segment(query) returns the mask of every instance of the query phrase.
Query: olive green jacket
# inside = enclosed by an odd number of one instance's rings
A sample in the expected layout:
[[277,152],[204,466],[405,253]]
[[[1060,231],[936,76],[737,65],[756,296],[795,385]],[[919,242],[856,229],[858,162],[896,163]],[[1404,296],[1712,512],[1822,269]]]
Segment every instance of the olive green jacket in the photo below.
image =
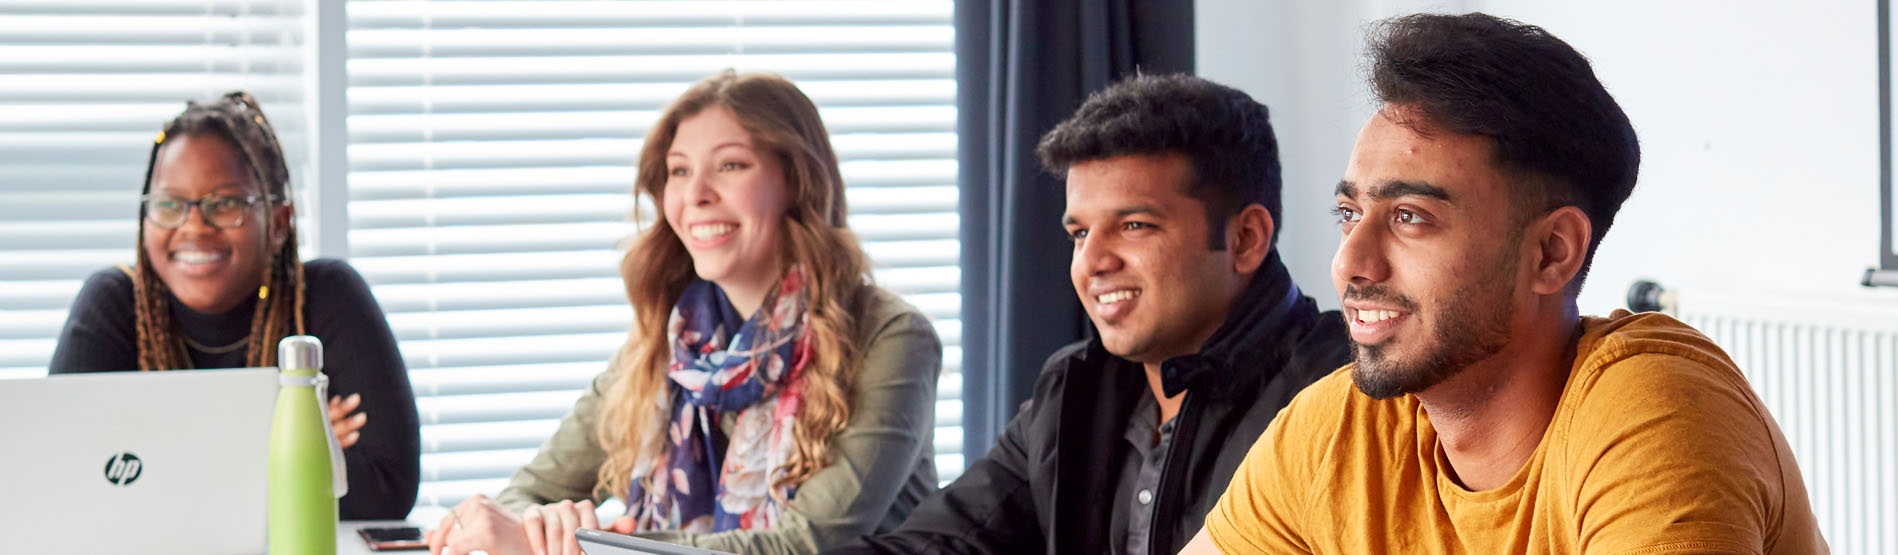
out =
[[[861,354],[849,423],[832,440],[832,462],[799,486],[777,526],[771,530],[710,533],[651,532],[640,536],[691,546],[743,554],[814,554],[868,534],[892,531],[920,501],[938,489],[932,454],[936,387],[941,368],[942,346],[931,324],[920,311],[888,291],[872,287],[864,313],[859,315],[855,338]],[[505,508],[517,512],[531,505],[569,500],[623,498],[626,492],[603,492],[596,475],[607,458],[596,433],[602,395],[613,377],[610,367],[595,380],[530,463],[518,470],[496,500]],[[736,415],[724,414],[720,426],[729,434]]]

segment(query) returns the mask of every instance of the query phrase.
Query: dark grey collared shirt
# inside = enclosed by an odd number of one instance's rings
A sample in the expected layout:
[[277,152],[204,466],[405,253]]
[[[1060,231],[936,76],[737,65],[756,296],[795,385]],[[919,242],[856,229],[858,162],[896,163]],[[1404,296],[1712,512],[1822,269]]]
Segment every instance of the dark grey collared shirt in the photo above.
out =
[[1158,403],[1150,393],[1143,392],[1129,416],[1125,439],[1131,445],[1121,463],[1122,467],[1115,491],[1116,513],[1110,533],[1117,553],[1148,555],[1155,506],[1161,493],[1159,487],[1175,425],[1175,419],[1160,425]]

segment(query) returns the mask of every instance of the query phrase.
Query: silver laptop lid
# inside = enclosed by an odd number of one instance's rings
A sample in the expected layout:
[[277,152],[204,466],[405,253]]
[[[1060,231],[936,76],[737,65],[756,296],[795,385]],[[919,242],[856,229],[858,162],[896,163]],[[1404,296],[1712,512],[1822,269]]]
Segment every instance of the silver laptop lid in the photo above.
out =
[[264,552],[268,437],[277,388],[276,368],[72,374],[36,379],[0,380],[0,462],[0,538],[6,538],[7,551],[25,553],[260,553]]

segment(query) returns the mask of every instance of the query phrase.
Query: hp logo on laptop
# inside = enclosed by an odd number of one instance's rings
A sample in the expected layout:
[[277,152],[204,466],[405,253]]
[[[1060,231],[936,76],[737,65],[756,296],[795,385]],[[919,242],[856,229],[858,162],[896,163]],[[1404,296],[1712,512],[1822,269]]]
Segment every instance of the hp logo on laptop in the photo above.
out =
[[104,474],[107,481],[115,485],[122,486],[129,485],[141,475],[142,469],[142,462],[137,456],[129,452],[119,452],[109,458],[105,467]]

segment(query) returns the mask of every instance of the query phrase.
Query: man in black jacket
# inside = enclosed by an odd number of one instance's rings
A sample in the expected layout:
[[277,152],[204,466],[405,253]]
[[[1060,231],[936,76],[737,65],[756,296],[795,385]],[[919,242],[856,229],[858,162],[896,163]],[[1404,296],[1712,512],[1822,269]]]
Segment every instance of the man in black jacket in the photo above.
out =
[[1046,361],[1034,393],[985,458],[976,461],[953,483],[917,507],[897,530],[844,547],[839,553],[1175,553],[1195,534],[1250,446],[1295,393],[1348,361],[1348,341],[1340,315],[1320,312],[1295,286],[1273,247],[1280,208],[1280,170],[1267,108],[1239,91],[1191,76],[1136,76],[1092,95],[1076,114],[1044,137],[1037,150],[1046,168],[1066,177],[1067,209],[1062,222],[1075,243],[1070,277],[1099,337],[1067,346]]

